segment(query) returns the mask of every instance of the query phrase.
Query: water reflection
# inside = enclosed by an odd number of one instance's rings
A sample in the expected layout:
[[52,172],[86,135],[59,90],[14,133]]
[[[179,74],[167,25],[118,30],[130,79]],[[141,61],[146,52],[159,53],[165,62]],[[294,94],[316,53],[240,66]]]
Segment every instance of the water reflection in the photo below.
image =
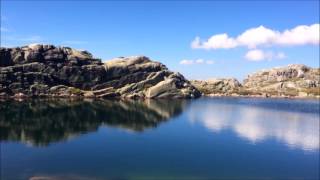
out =
[[[282,142],[291,147],[300,148],[306,150],[319,150],[319,109],[315,109],[311,112],[292,111],[287,109],[287,106],[281,108],[281,106],[275,101],[273,106],[264,106],[263,103],[259,105],[252,105],[252,103],[256,101],[245,100],[240,103],[231,99],[224,102],[220,101],[210,100],[193,103],[188,114],[189,118],[192,122],[200,122],[207,128],[212,131],[217,133],[225,129],[230,129],[236,133],[240,137],[248,140],[251,142],[256,143],[269,138],[274,138]],[[317,105],[309,108],[299,102],[291,101],[286,101],[297,109],[301,106],[300,109],[311,109]],[[231,101],[237,103],[230,103]]]
[[85,101],[79,100],[75,101],[65,100],[33,100],[31,101],[18,102],[12,101],[1,102],[0,107],[0,140],[19,141],[37,146],[44,146],[50,143],[67,139],[83,133],[96,131],[102,125],[113,126],[123,128],[134,131],[142,131],[148,128],[154,128],[160,123],[167,120],[171,117],[175,116],[181,113],[187,102],[183,100],[170,101],[166,100],[126,101],[115,101],[103,100]]

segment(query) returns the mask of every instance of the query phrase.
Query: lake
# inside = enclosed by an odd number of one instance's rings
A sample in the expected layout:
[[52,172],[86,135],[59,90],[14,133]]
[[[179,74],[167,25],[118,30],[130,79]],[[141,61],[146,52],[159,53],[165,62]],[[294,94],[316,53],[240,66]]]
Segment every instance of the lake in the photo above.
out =
[[0,102],[1,180],[63,180],[67,179],[88,180],[98,180],[102,179],[113,180],[198,180],[225,179],[229,180],[252,179],[319,179],[319,113],[320,109],[318,100],[266,99],[244,98],[202,98],[193,100],[152,100],[140,101],[98,100],[50,100],[6,101]]

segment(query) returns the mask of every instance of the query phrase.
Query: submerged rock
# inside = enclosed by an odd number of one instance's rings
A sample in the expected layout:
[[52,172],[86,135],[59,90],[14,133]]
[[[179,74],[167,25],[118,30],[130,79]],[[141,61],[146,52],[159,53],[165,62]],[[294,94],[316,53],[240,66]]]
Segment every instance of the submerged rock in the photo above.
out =
[[1,96],[13,96],[17,94],[22,94],[26,96],[67,96],[106,97],[141,98],[194,98],[200,96],[200,92],[195,88],[180,74],[169,71],[166,66],[158,62],[152,61],[148,58],[144,56],[121,57],[102,63],[100,59],[94,58],[88,51],[80,51],[67,47],[56,47],[52,45],[46,45],[32,44],[34,45],[12,48],[0,48],[1,59],[0,64],[0,92]]

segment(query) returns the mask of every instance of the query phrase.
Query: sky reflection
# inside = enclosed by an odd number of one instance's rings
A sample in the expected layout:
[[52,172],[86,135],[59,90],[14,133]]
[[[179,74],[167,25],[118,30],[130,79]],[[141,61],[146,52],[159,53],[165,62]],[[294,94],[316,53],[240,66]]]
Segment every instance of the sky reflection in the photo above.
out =
[[[270,138],[274,138],[290,147],[299,148],[305,150],[319,150],[319,114],[316,112],[312,113],[308,113],[272,108],[268,108],[261,106],[252,106],[249,101],[248,104],[243,103],[239,104],[221,103],[212,101],[209,103],[193,103],[188,112],[188,116],[191,122],[196,123],[200,123],[205,127],[211,131],[217,133],[225,129],[229,129],[236,133],[240,137],[248,140],[253,143],[257,143]],[[298,102],[296,106],[300,105]]]

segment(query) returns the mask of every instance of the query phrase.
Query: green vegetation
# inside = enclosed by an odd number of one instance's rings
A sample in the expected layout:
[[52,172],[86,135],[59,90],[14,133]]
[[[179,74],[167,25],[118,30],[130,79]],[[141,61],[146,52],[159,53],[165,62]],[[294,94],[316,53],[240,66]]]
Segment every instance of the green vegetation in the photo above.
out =
[[74,87],[70,88],[71,95],[72,94],[77,95],[81,95],[82,94],[82,90],[77,88],[72,88]]

